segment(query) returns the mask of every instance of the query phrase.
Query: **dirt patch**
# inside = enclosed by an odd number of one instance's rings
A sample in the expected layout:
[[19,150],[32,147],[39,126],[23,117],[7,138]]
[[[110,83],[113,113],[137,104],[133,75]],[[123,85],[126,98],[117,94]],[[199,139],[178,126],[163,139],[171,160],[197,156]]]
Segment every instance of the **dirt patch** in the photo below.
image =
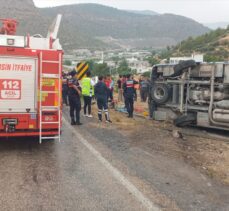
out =
[[224,37],[221,39],[219,41],[220,44],[229,43],[229,35],[225,36],[227,37]]
[[[126,118],[127,114],[118,112],[112,109],[111,108],[110,113],[113,124],[117,130],[127,136],[131,147],[140,147],[149,153],[159,153],[169,157],[180,159],[192,166],[199,169],[203,173],[214,179],[223,183],[229,185],[229,142],[224,141],[222,138],[218,138],[213,136],[210,139],[205,130],[189,128],[184,129],[176,128],[173,124],[166,122],[150,121],[145,118],[140,118],[136,117],[133,119]],[[135,112],[143,116],[147,116],[148,103],[140,102],[139,97],[137,102],[135,102]],[[182,137],[180,138],[173,138],[173,131],[175,130],[181,131]],[[97,111],[96,106],[93,106],[93,110],[94,116],[97,116]],[[119,103],[121,106],[123,103]]]
[[[223,183],[229,185],[229,143],[221,140],[215,139],[216,140],[200,137],[197,135],[203,132],[199,129],[192,129],[189,136],[188,134],[187,136],[189,128],[184,130],[185,133],[181,132],[183,137],[179,138],[174,138],[172,134],[174,129],[178,129],[171,124],[166,122],[162,122],[150,121],[146,119],[142,118],[128,119],[124,113],[120,113],[113,110],[111,110],[111,117],[114,124],[118,131],[128,136],[131,147],[141,147],[146,151],[150,153],[159,153],[165,156],[174,158],[181,159],[185,162],[197,168],[203,173],[214,179]],[[197,137],[193,134],[196,130]]]

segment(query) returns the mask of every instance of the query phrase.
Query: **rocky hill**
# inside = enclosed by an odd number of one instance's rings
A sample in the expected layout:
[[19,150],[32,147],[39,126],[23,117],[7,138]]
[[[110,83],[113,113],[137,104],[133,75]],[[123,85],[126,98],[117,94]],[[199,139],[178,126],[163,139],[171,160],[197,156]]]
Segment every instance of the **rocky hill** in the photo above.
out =
[[[218,29],[197,37],[195,38],[189,37],[188,39],[184,40],[177,45],[176,46],[168,47],[167,50],[162,52],[159,56],[160,60],[164,59],[168,59],[171,57],[176,57],[189,56],[194,53],[197,54],[203,54],[204,56],[204,61],[208,62],[212,62],[229,61],[229,26],[225,29]],[[151,61],[154,61],[155,57],[154,55],[151,59]],[[155,56],[158,57],[158,55]]]
[[222,61],[229,61],[229,27],[225,29],[218,29],[204,35],[198,37],[194,39],[193,38],[189,38],[188,40],[181,42],[181,45],[180,45],[175,48],[175,52],[184,52],[182,53],[186,54],[189,52],[196,52],[201,53],[205,55],[205,61],[213,62]]
[[173,45],[190,36],[196,36],[208,32],[208,28],[190,19],[180,16],[170,14],[158,15],[144,15],[120,10],[110,7],[94,4],[78,4],[74,5],[40,9],[35,7],[32,0],[0,0],[0,13],[2,17],[16,18],[20,23],[18,34],[25,34],[27,32],[31,34],[41,34],[45,36],[49,25],[57,14],[59,13],[63,14],[63,21],[61,26],[60,35],[61,42],[65,50],[70,50],[78,48],[89,48],[93,49],[104,48],[151,48],[160,48],[169,45]]
[[158,15],[160,14],[150,10],[144,10],[140,11],[136,10],[127,10],[125,11],[138,14],[144,15],[148,15],[155,16],[153,15]]

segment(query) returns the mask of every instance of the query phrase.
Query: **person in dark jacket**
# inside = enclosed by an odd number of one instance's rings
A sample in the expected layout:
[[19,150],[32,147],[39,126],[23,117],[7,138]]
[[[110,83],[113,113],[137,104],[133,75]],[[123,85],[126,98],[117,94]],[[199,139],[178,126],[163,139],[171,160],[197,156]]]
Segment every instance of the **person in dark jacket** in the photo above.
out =
[[118,92],[118,101],[121,102],[119,101],[123,102],[123,97],[122,82],[123,76],[121,75],[119,75],[119,79],[117,80]]
[[154,119],[154,115],[155,117],[154,113],[157,109],[157,105],[155,101],[152,99],[151,94],[152,87],[154,86],[155,82],[159,76],[157,70],[157,66],[154,66],[152,70],[151,79],[151,81],[149,83],[149,88],[148,103],[149,115],[149,119]]
[[81,102],[80,98],[81,92],[81,88],[79,84],[77,79],[75,78],[76,72],[74,69],[71,73],[70,71],[71,78],[69,79],[68,80],[68,90],[69,101],[70,109],[71,125],[82,125],[82,123],[80,121]]
[[94,89],[95,93],[95,96],[97,100],[98,111],[98,115],[99,121],[103,122],[102,121],[102,112],[104,109],[106,121],[108,123],[112,123],[112,121],[110,119],[108,108],[108,104],[107,97],[108,99],[109,90],[103,80],[103,76],[100,76],[99,78],[99,82],[95,85]]
[[63,105],[64,103],[67,107],[69,105],[68,100],[68,88],[67,79],[67,75],[63,73],[62,78],[62,91]]
[[131,80],[131,75],[127,75],[127,79],[125,83],[123,85],[124,96],[125,100],[125,104],[128,114],[128,118],[133,118],[134,104],[134,95],[135,91],[134,89],[134,85],[138,83],[132,79]]
[[142,78],[144,79],[140,82],[140,88],[141,100],[142,102],[146,102],[149,92],[149,82],[146,78]]

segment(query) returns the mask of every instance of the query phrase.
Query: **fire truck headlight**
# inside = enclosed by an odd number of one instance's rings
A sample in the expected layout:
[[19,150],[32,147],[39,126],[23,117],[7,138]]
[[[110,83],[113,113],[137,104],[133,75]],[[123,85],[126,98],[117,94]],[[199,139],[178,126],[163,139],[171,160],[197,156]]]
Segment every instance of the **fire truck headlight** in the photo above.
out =
[[14,45],[15,41],[14,39],[7,39],[7,45],[12,45],[10,46]]

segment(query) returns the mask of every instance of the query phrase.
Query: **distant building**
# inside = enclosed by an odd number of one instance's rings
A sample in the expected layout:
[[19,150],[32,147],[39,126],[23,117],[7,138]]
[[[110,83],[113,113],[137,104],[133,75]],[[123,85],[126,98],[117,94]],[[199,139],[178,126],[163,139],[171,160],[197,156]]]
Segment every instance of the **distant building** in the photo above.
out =
[[143,74],[141,73],[147,72],[151,70],[151,66],[148,61],[139,60],[136,58],[130,58],[132,59],[127,59],[128,64],[129,66],[132,70],[136,70],[138,74]]
[[151,55],[151,52],[147,50],[127,49],[124,50],[120,49],[103,51],[101,50],[100,50],[78,49],[77,49],[73,51],[73,55],[64,55],[64,60],[71,60],[73,66],[76,66],[79,62],[84,61],[92,60],[95,62],[99,64],[107,63],[108,66],[112,69],[118,68],[119,62],[123,60],[121,59],[126,59],[130,68],[133,70],[136,70],[138,74],[142,74],[143,73],[151,70],[151,65],[146,61],[144,59]]
[[110,61],[106,61],[107,65],[112,68],[116,68],[116,63],[114,61],[108,60]]
[[169,63],[172,64],[178,64],[180,61],[193,60],[197,62],[203,62],[204,60],[204,56],[201,54],[196,54],[191,55],[191,57],[171,57]]
[[90,50],[86,49],[75,49],[77,50],[73,50],[74,54],[77,56],[91,56],[92,55]]
[[75,58],[75,56],[73,55],[68,55],[64,54],[63,57],[64,60],[74,60]]

